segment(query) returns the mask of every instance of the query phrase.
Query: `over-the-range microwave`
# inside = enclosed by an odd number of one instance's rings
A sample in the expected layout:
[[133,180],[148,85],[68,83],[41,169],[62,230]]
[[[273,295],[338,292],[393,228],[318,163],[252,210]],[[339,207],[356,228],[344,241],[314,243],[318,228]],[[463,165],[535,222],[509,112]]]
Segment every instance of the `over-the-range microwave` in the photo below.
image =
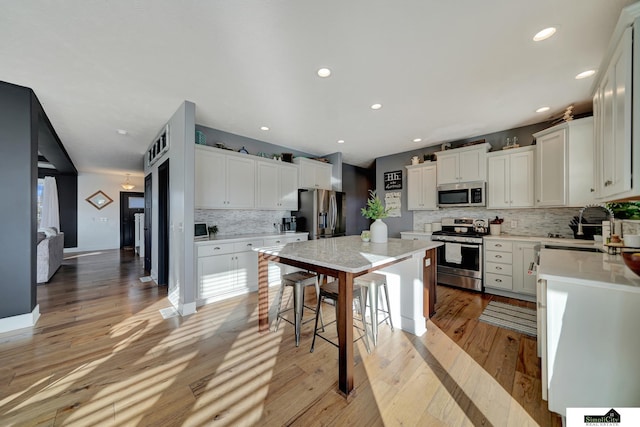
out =
[[452,207],[485,206],[485,182],[481,181],[476,182],[471,182],[451,184],[442,184],[437,187],[438,205],[440,207]]

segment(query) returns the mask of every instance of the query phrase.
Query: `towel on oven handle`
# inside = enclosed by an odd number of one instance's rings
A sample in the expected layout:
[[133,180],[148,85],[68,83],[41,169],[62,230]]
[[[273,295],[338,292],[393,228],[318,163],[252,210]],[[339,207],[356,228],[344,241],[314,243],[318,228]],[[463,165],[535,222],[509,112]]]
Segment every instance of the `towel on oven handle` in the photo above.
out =
[[458,264],[462,264],[462,255],[461,251],[462,245],[458,243],[450,243],[446,242],[445,245],[445,260],[447,263]]

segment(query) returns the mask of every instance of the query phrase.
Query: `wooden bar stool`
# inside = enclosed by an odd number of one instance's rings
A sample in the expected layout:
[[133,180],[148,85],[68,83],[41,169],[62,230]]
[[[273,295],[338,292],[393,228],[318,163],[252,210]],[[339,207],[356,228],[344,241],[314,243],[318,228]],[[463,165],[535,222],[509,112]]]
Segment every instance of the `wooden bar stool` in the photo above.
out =
[[[378,326],[379,324],[388,320],[392,332],[394,329],[391,318],[389,298],[386,277],[385,275],[377,273],[368,273],[354,279],[354,288],[356,284],[362,287],[368,295],[369,312],[371,321],[371,333],[374,346],[377,346],[377,340]],[[380,289],[384,290],[386,305],[386,309],[378,307]],[[384,318],[378,322],[378,311],[384,313]]]
[[[320,287],[320,291],[316,309],[316,314],[314,330],[314,335],[311,347],[310,352],[314,351],[316,337],[319,337],[338,348],[338,344],[318,333],[318,319],[322,317],[321,312],[321,305],[325,298],[329,298],[334,301],[335,307],[336,320],[326,324],[329,325],[337,322],[338,315],[339,311],[338,302],[339,282],[337,280],[324,284]],[[364,339],[367,352],[371,353],[364,315],[365,304],[365,297],[362,291],[364,289],[354,283],[353,290],[354,302],[357,302],[362,324],[361,328],[354,325],[359,331],[365,332],[353,341],[355,342],[360,339]],[[324,332],[325,324],[321,324],[321,331]]]
[[[316,299],[319,298],[320,291],[317,274],[305,271],[298,271],[281,276],[281,286],[277,300],[277,317],[275,329],[277,332],[281,319],[294,325],[295,331],[296,347],[299,346],[301,328],[304,308],[316,310],[316,307],[304,306],[304,293],[305,287],[314,285],[316,292]],[[282,302],[285,286],[291,286],[293,289],[293,307],[282,309]],[[294,310],[294,323],[284,317],[283,314],[291,310]],[[314,320],[310,318],[308,321]]]

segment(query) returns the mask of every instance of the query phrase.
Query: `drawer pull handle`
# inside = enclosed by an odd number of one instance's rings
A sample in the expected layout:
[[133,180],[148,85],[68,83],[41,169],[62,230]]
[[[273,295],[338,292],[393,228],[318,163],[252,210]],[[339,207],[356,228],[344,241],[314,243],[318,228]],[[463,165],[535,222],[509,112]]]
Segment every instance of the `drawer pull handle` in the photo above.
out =
[[495,279],[496,282],[500,283],[503,281],[500,279]]
[[503,257],[500,255],[494,255],[496,256],[494,257],[499,259]]
[[218,247],[214,247],[214,250],[219,250],[222,248]]
[[252,246],[252,243],[248,243],[247,246]]
[[281,241],[279,240],[277,240],[276,243],[281,243]]
[[498,266],[494,268],[497,270],[502,270],[502,268]]
[[495,247],[502,247],[502,245],[500,244],[496,244]]

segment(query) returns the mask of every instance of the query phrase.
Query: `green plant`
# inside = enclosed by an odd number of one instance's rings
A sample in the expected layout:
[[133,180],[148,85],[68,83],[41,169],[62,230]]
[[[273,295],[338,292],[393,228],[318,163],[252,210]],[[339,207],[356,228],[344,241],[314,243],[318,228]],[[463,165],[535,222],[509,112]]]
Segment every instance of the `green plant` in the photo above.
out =
[[620,203],[605,203],[606,207],[610,209],[613,213],[616,219],[627,219],[640,220],[640,202],[622,202]]
[[390,209],[385,209],[380,198],[376,194],[376,190],[369,190],[370,197],[367,201],[367,205],[365,208],[361,208],[361,212],[364,217],[375,220],[385,218],[387,217]]
[[208,226],[208,232],[211,234],[216,235],[218,233],[218,229],[217,225],[210,225],[212,226]]

